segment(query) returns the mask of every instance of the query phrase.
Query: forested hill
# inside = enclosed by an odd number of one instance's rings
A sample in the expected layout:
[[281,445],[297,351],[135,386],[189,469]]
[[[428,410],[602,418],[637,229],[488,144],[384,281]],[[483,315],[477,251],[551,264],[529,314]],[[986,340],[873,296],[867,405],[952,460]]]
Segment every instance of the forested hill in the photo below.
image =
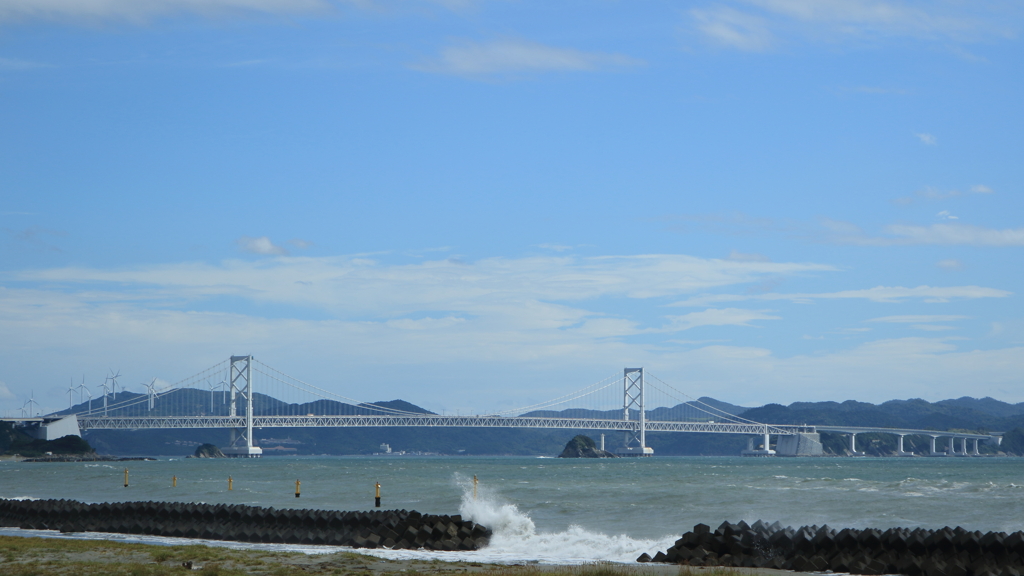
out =
[[968,397],[932,403],[919,399],[889,401],[878,405],[857,401],[835,402],[797,402],[786,406],[770,404],[742,412],[743,418],[765,423],[788,424],[839,425],[943,430],[979,430],[1001,432],[1024,426],[1024,403],[1011,404],[990,398],[976,399]]

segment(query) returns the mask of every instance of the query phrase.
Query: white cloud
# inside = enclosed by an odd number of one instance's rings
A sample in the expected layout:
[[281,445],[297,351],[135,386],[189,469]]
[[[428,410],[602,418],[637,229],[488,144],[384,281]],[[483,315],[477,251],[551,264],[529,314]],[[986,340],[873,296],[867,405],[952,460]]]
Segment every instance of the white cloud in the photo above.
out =
[[[690,10],[690,17],[698,31],[712,42],[742,50],[758,51],[767,49],[793,39],[802,39],[826,43],[846,41],[879,41],[891,38],[907,38],[951,44],[998,38],[1012,38],[1015,31],[1007,23],[1006,6],[950,3],[914,3],[897,0],[720,0],[711,6]],[[962,48],[952,45],[947,48],[962,53]]]
[[976,226],[960,224],[935,224],[930,226],[900,225],[891,225],[886,227],[885,231],[895,237],[887,241],[882,237],[883,243],[900,244],[930,244],[953,245],[994,246],[1019,246],[1024,245],[1024,228],[997,230]]
[[256,254],[267,255],[286,255],[287,251],[283,247],[273,244],[271,240],[266,236],[258,237],[253,237],[243,236],[237,240],[237,243],[243,251]]
[[980,185],[975,185],[971,187],[970,191],[974,193],[985,194],[989,194],[993,193],[993,190],[987,186],[978,184]]
[[781,317],[768,314],[767,311],[757,311],[732,308],[724,309],[708,309],[701,312],[695,312],[679,316],[669,316],[670,323],[665,331],[680,331],[703,326],[753,326],[750,322],[757,320],[780,320]]
[[468,42],[444,48],[438,57],[412,66],[416,70],[428,72],[469,76],[479,76],[509,73],[548,72],[563,71],[591,71],[644,65],[643,61],[618,54],[587,52],[569,48],[559,48],[519,39],[503,39],[485,43]]
[[867,322],[903,323],[925,323],[950,322],[969,318],[968,316],[954,315],[895,315],[871,319]]
[[0,70],[24,70],[50,67],[49,65],[37,62],[0,57]]
[[960,260],[954,259],[944,259],[937,262],[936,265],[941,268],[948,270],[959,270],[963,268],[963,264]]
[[301,249],[306,249],[312,246],[314,243],[301,239],[295,238],[290,240],[287,242],[296,248]]
[[695,22],[697,29],[712,41],[720,45],[745,51],[763,51],[773,47],[776,42],[775,38],[769,29],[767,21],[760,17],[725,6],[716,6],[709,9],[693,9],[690,13]]
[[701,295],[671,304],[672,306],[691,307],[705,306],[717,303],[754,300],[771,301],[788,301],[798,303],[807,303],[821,299],[861,299],[882,303],[892,303],[915,299],[930,303],[946,302],[955,299],[997,298],[1012,295],[1009,291],[973,286],[943,287],[920,286],[914,288],[878,286],[870,289],[850,290],[828,293],[790,293]]
[[[410,265],[387,265],[361,257],[310,258],[290,257],[258,262],[227,261],[219,265],[181,264],[122,270],[67,268],[22,272],[18,277],[26,281],[55,281],[88,284],[107,283],[133,287],[138,297],[182,298],[189,299],[229,295],[255,300],[317,307],[339,314],[399,314],[419,310],[456,310],[476,312],[504,302],[520,302],[525,300],[576,301],[609,296],[633,298],[665,297],[738,284],[754,283],[768,276],[836,270],[829,265],[797,263],[737,262],[676,255],[643,255],[580,258],[550,256],[515,259],[491,258],[470,262],[443,260]],[[268,240],[258,245],[269,252],[271,245]]]
[[[961,245],[984,246],[1024,246],[1024,228],[1017,228],[1000,230],[958,223],[943,223],[926,226],[906,224],[895,224],[886,226],[882,229],[883,235],[870,235],[851,223],[828,220],[823,220],[822,225],[827,231],[823,239],[832,243],[870,246],[917,245]],[[948,212],[939,212],[938,217],[948,216]]]
[[568,245],[554,244],[547,244],[539,244],[534,246],[542,249],[549,250],[556,252],[562,252],[569,251],[573,249],[573,247]]
[[[714,344],[695,348],[633,341],[619,336],[643,332],[632,321],[598,316],[586,310],[526,300],[502,310],[465,315],[442,313],[384,320],[265,318],[234,313],[169,309],[123,298],[112,302],[87,289],[82,295],[61,291],[0,289],[0,362],[8,381],[66,381],[66,373],[88,373],[90,381],[101,381],[111,362],[121,367],[126,381],[147,381],[155,375],[172,382],[226,359],[227,355],[253,353],[264,362],[313,384],[359,399],[402,398],[429,407],[456,400],[470,389],[485,412],[498,406],[522,405],[568,393],[630,365],[642,366],[694,396],[708,395],[741,404],[806,400],[881,400],[897,397],[949,398],[961,396],[963,382],[972,382],[972,394],[1020,402],[1019,375],[1024,368],[1024,348],[961,351],[953,340],[917,338],[877,341],[820,354],[780,356],[765,348]],[[713,313],[705,312],[683,316],[690,325],[710,325]],[[28,386],[11,391],[27,397]],[[1014,390],[1017,397],[1009,397],[999,389]],[[368,393],[364,382],[373,380],[374,388]],[[723,322],[729,312],[724,310],[716,321]],[[731,320],[743,322],[740,310]],[[53,350],[63,351],[55,362]],[[768,319],[747,317],[746,322]]]
[[756,253],[741,253],[732,249],[727,259],[734,261],[745,262],[767,262],[771,261],[770,258],[764,255]]
[[[63,268],[7,274],[0,292],[0,362],[6,382],[65,382],[67,373],[84,373],[100,381],[110,365],[120,366],[126,382],[148,381],[156,375],[171,383],[235,354],[252,353],[272,365],[312,383],[361,399],[402,398],[429,406],[455,400],[471,388],[484,409],[503,402],[521,405],[528,397],[540,401],[581,387],[627,365],[641,365],[686,385],[687,392],[739,402],[808,398],[845,399],[852,395],[948,397],[965,381],[983,382],[979,394],[1019,377],[1024,357],[1019,350],[959,351],[952,340],[901,339],[808,356],[778,357],[764,348],[713,344],[695,348],[672,343],[674,332],[713,326],[754,326],[781,316],[770,312],[708,305],[685,315],[628,317],[614,299],[654,299],[646,305],[660,311],[660,299],[760,282],[766,278],[834,270],[825,265],[717,260],[676,255],[608,257],[491,258],[458,263],[442,260],[394,266],[359,256],[327,258],[287,257],[206,264],[188,263],[124,269]],[[1009,293],[976,287],[924,288],[885,287],[825,294],[743,295],[744,300],[843,298],[895,301],[1005,296]],[[933,325],[952,320],[938,315],[906,319],[905,325]],[[264,302],[303,308],[289,318],[286,307],[274,306],[274,318],[260,317]],[[365,381],[375,382],[373,398],[366,398]],[[218,311],[208,311],[207,299],[217,297]],[[28,387],[12,388],[11,393],[27,395]]]
[[927,145],[937,145],[937,139],[934,135],[927,133],[917,133],[916,136],[921,142]]
[[943,210],[936,214],[936,217],[943,220],[956,220],[959,218],[956,216],[951,214],[949,211]]
[[68,21],[74,23],[111,20],[141,23],[157,17],[182,13],[192,13],[210,17],[249,13],[286,14],[315,12],[329,9],[330,4],[322,0],[6,0],[0,4],[0,21],[15,21],[37,19]]
[[910,327],[918,330],[935,332],[942,331],[953,330],[956,328],[949,326],[927,324],[915,324]]

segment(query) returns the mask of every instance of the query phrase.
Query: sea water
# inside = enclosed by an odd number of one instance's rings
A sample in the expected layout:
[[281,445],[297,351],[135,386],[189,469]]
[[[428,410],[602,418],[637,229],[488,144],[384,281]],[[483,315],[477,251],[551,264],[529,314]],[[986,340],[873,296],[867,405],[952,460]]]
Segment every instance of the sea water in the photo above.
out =
[[[499,562],[574,563],[603,560],[629,563],[642,553],[663,550],[695,524],[762,520],[794,526],[827,524],[833,528],[961,526],[971,530],[1011,532],[1024,529],[1024,458],[788,458],[660,457],[637,459],[563,459],[516,457],[330,457],[324,456],[251,459],[166,459],[117,463],[50,463],[0,462],[0,498],[66,498],[87,502],[155,500],[343,510],[372,510],[376,481],[381,483],[382,507],[440,514],[458,513],[495,531],[489,547],[475,552],[446,552],[373,550],[368,553],[390,558],[429,558]],[[77,534],[69,537],[104,538],[161,543],[180,543],[177,539],[131,535]],[[337,547],[211,543],[236,547],[331,552]],[[0,534],[44,534],[6,528]],[[295,480],[301,480],[301,498],[295,498]],[[124,469],[129,469],[129,487],[124,487]]]

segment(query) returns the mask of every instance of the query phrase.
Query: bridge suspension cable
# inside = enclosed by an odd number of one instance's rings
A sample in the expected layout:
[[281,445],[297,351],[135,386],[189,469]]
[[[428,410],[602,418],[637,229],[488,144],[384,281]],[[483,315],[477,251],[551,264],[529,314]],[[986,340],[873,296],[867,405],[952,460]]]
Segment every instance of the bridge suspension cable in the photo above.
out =
[[617,384],[621,381],[621,377],[616,374],[608,377],[596,383],[566,395],[544,402],[528,406],[510,409],[489,413],[494,415],[513,414],[518,415],[529,412],[540,410],[567,403],[584,397],[593,395],[605,390]]
[[[682,397],[676,396],[676,399],[681,400],[695,409],[707,414],[734,424],[746,424],[751,425],[764,426],[766,430],[773,430],[773,434],[779,432],[770,425],[733,414],[695,398],[679,390],[648,371],[646,375],[653,379]],[[656,386],[655,387],[660,392],[668,396],[674,396],[673,394]]]
[[[282,384],[303,392],[326,399],[339,399],[358,407],[368,407],[386,413],[395,415],[408,416],[422,415],[423,413],[396,409],[372,403],[360,401],[338,394],[329,391],[298,379],[275,369],[259,361],[254,359],[253,371]],[[268,372],[272,372],[281,376],[279,377]],[[289,383],[284,377],[293,381]]]

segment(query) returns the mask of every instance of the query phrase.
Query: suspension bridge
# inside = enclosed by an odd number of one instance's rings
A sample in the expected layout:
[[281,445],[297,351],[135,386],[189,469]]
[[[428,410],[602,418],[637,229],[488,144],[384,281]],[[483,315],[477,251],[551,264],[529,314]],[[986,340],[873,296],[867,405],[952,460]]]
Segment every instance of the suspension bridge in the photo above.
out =
[[[1001,442],[1000,436],[954,432],[882,428],[773,424],[757,422],[692,397],[641,368],[630,368],[589,386],[542,403],[480,415],[440,415],[389,402],[370,403],[349,398],[289,376],[249,356],[232,356],[227,360],[157,391],[156,379],[145,385],[144,394],[118,390],[117,373],[105,379],[100,397],[95,399],[84,385],[68,388],[69,409],[45,416],[26,415],[7,419],[36,425],[36,437],[51,439],[83,430],[199,429],[228,429],[231,443],[222,451],[229,456],[258,457],[263,454],[253,430],[280,428],[323,427],[429,427],[562,429],[623,432],[624,443],[613,451],[622,456],[652,456],[654,450],[646,444],[647,432],[741,434],[749,437],[745,456],[821,456],[820,432],[847,434],[850,454],[861,455],[856,446],[856,434],[883,433],[899,436],[897,455],[913,455],[904,451],[903,438],[908,435],[931,436],[930,455],[979,455],[978,441]],[[936,441],[948,437],[948,448],[940,452]],[[771,449],[771,436],[777,436],[776,449]],[[973,451],[968,450],[967,442],[973,441]]]

